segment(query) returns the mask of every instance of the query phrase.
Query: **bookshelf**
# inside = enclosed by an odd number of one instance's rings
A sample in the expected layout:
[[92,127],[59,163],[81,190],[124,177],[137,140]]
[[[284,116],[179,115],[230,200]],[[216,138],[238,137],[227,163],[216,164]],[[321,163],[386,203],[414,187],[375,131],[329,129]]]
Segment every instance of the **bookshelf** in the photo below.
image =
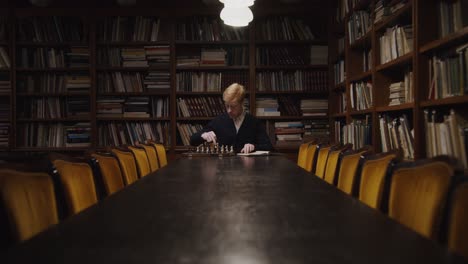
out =
[[[352,1],[340,0],[335,2],[330,23],[330,65],[334,65],[333,73],[334,77],[330,83],[330,97],[335,106],[331,110],[331,123],[335,125],[332,131],[334,142],[359,141],[364,138],[373,145],[378,152],[398,148],[402,149],[405,159],[411,160],[443,154],[459,157],[466,170],[466,153],[468,129],[467,94],[467,46],[468,40],[467,1],[421,0],[392,1],[370,0]],[[370,127],[369,131],[363,134],[355,131],[356,120],[367,120]],[[369,89],[362,88],[363,83],[368,85]],[[344,45],[339,43],[344,35]],[[344,51],[337,47],[344,46]]]
[[9,22],[7,10],[0,9],[0,150],[8,150],[11,146],[12,107],[12,102],[13,98],[12,94],[11,75],[11,48]]
[[296,150],[301,143],[316,138],[329,139],[328,104],[327,92],[328,80],[328,47],[326,41],[326,31],[321,31],[316,24],[304,15],[297,14],[288,16],[266,15],[258,18],[255,22],[255,66],[254,70],[255,78],[255,92],[252,99],[256,116],[264,121],[271,140],[278,150],[287,151]]
[[[222,96],[223,89],[235,81],[243,84],[247,90],[247,98],[244,105],[250,113],[257,114],[258,100],[271,97],[277,102],[277,116],[259,116],[270,133],[273,143],[277,142],[277,134],[288,134],[292,131],[276,133],[275,124],[301,123],[300,129],[296,131],[301,137],[306,134],[328,138],[328,100],[327,29],[315,22],[323,20],[327,12],[311,18],[307,11],[296,6],[265,8],[261,4],[253,9],[256,18],[248,27],[235,29],[223,25],[219,17],[220,6],[193,9],[189,12],[179,12],[174,8],[159,8],[146,4],[140,6],[125,8],[95,6],[77,9],[64,7],[37,8],[20,6],[1,9],[0,45],[11,58],[11,68],[0,68],[0,79],[13,88],[0,93],[0,107],[8,108],[8,118],[0,117],[0,135],[6,131],[3,126],[8,125],[8,135],[0,137],[8,139],[8,145],[1,145],[0,149],[15,152],[83,151],[123,144],[133,144],[146,138],[155,138],[164,144],[172,155],[188,149],[188,137],[217,115],[225,111]],[[295,153],[297,143],[283,142],[277,145],[277,150]],[[317,101],[322,105],[320,109],[311,108]],[[279,28],[286,30],[284,35],[278,35]]]

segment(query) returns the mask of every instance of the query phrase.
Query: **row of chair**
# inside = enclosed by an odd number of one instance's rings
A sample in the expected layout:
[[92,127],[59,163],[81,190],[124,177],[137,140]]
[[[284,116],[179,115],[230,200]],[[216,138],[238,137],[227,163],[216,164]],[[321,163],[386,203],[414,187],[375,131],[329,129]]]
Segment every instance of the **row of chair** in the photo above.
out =
[[468,222],[468,214],[465,209],[468,205],[468,180],[460,173],[455,173],[456,163],[446,157],[409,162],[401,162],[399,152],[373,154],[370,147],[354,151],[350,151],[350,146],[335,146],[323,145],[316,142],[309,142],[301,145],[298,156],[297,165],[303,168],[344,192],[355,197],[367,205],[386,214],[391,218],[430,239],[446,243],[450,249],[468,258],[468,228],[464,223]]
[[50,172],[26,172],[16,169],[5,168],[0,170],[0,193],[1,197],[0,218],[0,227],[8,237],[1,237],[2,246],[7,246],[28,239],[52,225],[58,223],[60,219],[73,215],[96,203],[100,200],[120,190],[152,172],[168,164],[164,145],[152,142],[135,146],[111,148],[106,153],[94,152],[87,153],[84,157],[71,157],[57,153],[49,154],[48,159],[52,166]]

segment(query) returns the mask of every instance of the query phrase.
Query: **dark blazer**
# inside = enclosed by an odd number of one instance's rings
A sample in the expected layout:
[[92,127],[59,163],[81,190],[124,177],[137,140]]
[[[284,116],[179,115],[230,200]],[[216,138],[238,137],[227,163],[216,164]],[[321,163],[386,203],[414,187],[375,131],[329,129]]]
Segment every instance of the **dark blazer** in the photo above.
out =
[[236,152],[239,152],[243,148],[245,144],[249,143],[254,145],[256,150],[273,150],[273,147],[262,123],[256,118],[250,114],[246,113],[244,120],[237,134],[234,122],[227,113],[218,116],[207,124],[202,130],[192,135],[190,139],[190,144],[193,146],[197,146],[203,143],[204,139],[200,136],[203,132],[213,131],[217,137],[217,142],[221,145],[233,145]]

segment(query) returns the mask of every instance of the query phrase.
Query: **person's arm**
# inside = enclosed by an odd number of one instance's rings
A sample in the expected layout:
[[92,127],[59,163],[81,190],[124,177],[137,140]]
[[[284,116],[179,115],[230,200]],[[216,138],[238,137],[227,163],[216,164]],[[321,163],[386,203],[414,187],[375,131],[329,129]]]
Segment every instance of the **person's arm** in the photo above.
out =
[[211,121],[210,121],[208,125],[207,125],[201,130],[191,135],[190,140],[190,145],[195,146],[197,146],[204,143],[205,141],[205,140],[202,136],[202,134],[210,131],[214,131],[213,124],[214,120],[213,120]]

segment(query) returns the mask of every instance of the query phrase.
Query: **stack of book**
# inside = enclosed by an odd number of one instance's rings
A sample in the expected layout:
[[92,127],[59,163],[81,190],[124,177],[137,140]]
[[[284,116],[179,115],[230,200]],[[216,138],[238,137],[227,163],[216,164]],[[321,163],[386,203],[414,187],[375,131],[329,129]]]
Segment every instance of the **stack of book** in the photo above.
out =
[[307,119],[309,120],[303,120],[304,127],[303,142],[307,142],[312,141],[317,139],[321,142],[327,142],[330,140],[329,137],[330,134],[329,129],[329,123],[327,119],[319,120],[313,120]]
[[67,125],[65,128],[65,136],[66,140],[65,145],[67,147],[89,147],[91,144],[91,124],[89,123],[76,123],[68,127]]
[[405,91],[404,82],[398,82],[390,84],[389,89],[390,93],[389,97],[390,101],[389,106],[398,105],[404,103],[405,103]]
[[170,73],[166,71],[149,71],[145,77],[144,78],[143,83],[147,91],[154,91],[158,89],[169,89],[170,87]]
[[270,97],[258,97],[260,98],[256,98],[256,116],[279,116],[282,114],[278,110],[279,105],[278,104],[278,100],[274,98]]
[[149,102],[149,97],[145,96],[132,96],[134,97],[130,97],[126,98],[124,105],[124,111],[123,116],[126,117],[135,117],[139,118],[144,117],[149,117],[150,115]]
[[180,55],[178,56],[177,57],[177,66],[199,66],[200,64],[200,56],[198,55]]
[[89,51],[88,47],[71,47],[69,52],[66,53],[68,59],[68,63],[69,67],[88,67],[89,65]]
[[201,57],[200,66],[225,66],[226,64],[226,51],[223,49],[203,49],[201,52]]
[[88,75],[66,75],[64,79],[65,79],[65,83],[64,85],[67,92],[86,92],[90,90],[91,84],[90,76]]
[[149,66],[166,65],[168,65],[170,61],[170,49],[169,45],[163,45],[159,46],[146,46],[144,47],[146,55],[146,58],[148,62]]
[[300,121],[286,121],[282,122],[274,122],[276,141],[276,146],[297,146],[301,144],[303,138],[302,136],[304,132],[304,124]]
[[145,48],[122,48],[121,50],[122,66],[125,67],[148,67],[148,62],[146,59],[146,55]]
[[122,98],[116,97],[104,97],[102,98],[98,98],[97,101],[96,112],[98,117],[121,117],[123,113],[123,103],[126,101]]
[[302,99],[300,104],[300,108],[303,116],[324,117],[328,115],[328,100],[322,99]]

